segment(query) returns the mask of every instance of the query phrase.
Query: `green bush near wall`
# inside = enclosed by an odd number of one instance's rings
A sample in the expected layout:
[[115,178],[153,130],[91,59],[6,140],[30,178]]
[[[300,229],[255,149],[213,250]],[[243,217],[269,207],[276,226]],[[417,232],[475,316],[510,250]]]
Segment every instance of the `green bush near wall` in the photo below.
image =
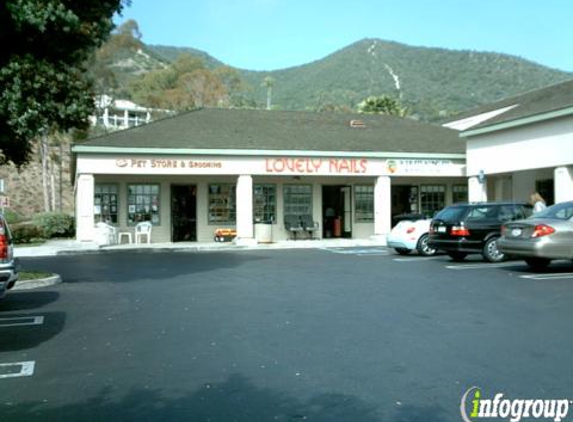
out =
[[45,238],[64,237],[73,237],[75,229],[75,221],[74,217],[64,213],[43,213],[35,216],[33,220],[34,224],[40,228]]
[[42,229],[34,224],[28,223],[23,223],[21,224],[15,224],[11,226],[11,232],[14,244],[26,244],[43,242],[45,239]]
[[5,209],[3,214],[5,218],[9,225],[20,223],[23,219],[21,215],[14,211],[9,209]]

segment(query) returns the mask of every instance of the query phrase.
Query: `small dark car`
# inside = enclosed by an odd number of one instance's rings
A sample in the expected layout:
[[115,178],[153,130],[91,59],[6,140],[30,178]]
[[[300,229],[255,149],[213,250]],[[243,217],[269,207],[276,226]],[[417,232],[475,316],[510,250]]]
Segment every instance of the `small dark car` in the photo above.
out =
[[456,204],[446,207],[437,214],[432,221],[430,228],[428,245],[439,250],[445,251],[454,261],[461,261],[469,254],[482,254],[485,260],[491,262],[501,262],[506,256],[497,248],[497,242],[501,235],[501,228],[502,224],[512,221],[529,217],[533,211],[532,206],[526,203],[504,202],[492,202],[490,203]]

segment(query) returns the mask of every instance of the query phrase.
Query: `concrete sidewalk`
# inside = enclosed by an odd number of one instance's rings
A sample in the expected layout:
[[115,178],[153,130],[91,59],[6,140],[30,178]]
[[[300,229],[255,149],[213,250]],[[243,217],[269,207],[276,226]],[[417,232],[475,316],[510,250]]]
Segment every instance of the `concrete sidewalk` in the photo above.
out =
[[15,256],[20,258],[24,257],[49,256],[68,254],[97,253],[112,253],[116,251],[144,250],[155,251],[217,251],[244,250],[301,249],[341,248],[364,247],[377,247],[386,246],[385,242],[379,240],[357,239],[322,239],[320,240],[289,240],[266,244],[261,243],[251,246],[238,245],[232,242],[191,242],[139,244],[127,244],[108,246],[99,246],[92,242],[80,242],[73,240],[51,240],[39,246],[25,247],[15,247]]

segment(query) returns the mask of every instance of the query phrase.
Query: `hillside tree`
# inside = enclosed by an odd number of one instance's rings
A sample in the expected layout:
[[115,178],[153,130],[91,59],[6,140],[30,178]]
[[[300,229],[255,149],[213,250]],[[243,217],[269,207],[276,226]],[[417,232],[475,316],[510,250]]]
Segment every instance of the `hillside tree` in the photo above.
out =
[[134,20],[128,20],[114,29],[109,37],[91,56],[88,68],[89,73],[94,82],[94,90],[97,95],[106,95],[112,98],[121,95],[121,87],[118,81],[113,67],[114,63],[118,58],[130,57],[143,49],[144,45],[141,39],[142,35],[139,29],[138,23]]
[[407,115],[407,109],[403,107],[399,101],[389,96],[384,95],[382,96],[370,96],[358,104],[358,110],[360,113],[371,114],[383,114],[399,116],[403,117]]
[[0,160],[21,166],[29,160],[35,138],[47,137],[51,133],[86,127],[94,106],[93,82],[87,75],[87,62],[90,55],[107,37],[113,27],[112,18],[129,0],[86,0],[79,2],[60,0],[4,0],[0,5],[0,87],[0,147],[2,154]]
[[313,95],[311,106],[307,108],[314,112],[340,112],[349,113],[354,112],[358,101],[358,94],[354,91],[342,89],[334,89],[336,90],[324,91],[318,91]]
[[224,86],[227,92],[227,97],[226,101],[230,107],[255,107],[256,103],[249,104],[248,100],[245,97],[245,93],[249,92],[252,88],[245,81],[238,70],[229,66],[221,66],[214,69],[214,72]]
[[226,66],[220,67],[212,70],[206,67],[202,59],[188,54],[181,54],[173,64],[167,68],[149,72],[131,83],[131,93],[133,100],[137,103],[148,107],[178,111],[183,111],[203,107],[229,107],[235,105],[236,100],[234,96],[246,89],[246,85],[242,79],[239,72]]

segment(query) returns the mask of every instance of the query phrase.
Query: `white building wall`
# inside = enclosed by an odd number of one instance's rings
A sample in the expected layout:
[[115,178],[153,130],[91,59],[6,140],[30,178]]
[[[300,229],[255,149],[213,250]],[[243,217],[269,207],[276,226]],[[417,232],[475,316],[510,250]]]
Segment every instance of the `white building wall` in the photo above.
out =
[[517,201],[521,200],[525,201],[529,201],[530,195],[534,192],[535,188],[535,182],[537,178],[537,171],[525,171],[523,172],[517,172],[513,175],[512,179],[513,193],[513,199]]
[[554,174],[555,198],[555,203],[573,200],[573,166],[566,167],[559,167],[555,169]]
[[94,176],[91,174],[80,174],[77,179],[75,192],[76,196],[76,239],[80,241],[91,241],[94,237],[94,202]]
[[208,180],[202,180],[196,182],[197,189],[196,193],[197,211],[197,239],[201,241],[210,241],[214,239],[214,232],[212,228],[208,223]]
[[573,118],[569,117],[548,122],[544,122],[467,138],[467,176],[476,176],[482,169],[486,175],[544,168],[551,168],[573,164]]
[[536,189],[536,181],[539,180],[553,179],[553,169],[535,169],[535,170],[515,172],[512,176],[512,192],[513,194],[511,199],[518,201],[529,201],[531,195]]
[[[319,229],[317,233],[315,233],[316,237],[322,238],[323,223],[322,198],[322,184],[317,181],[318,180],[313,180],[313,218],[319,225]],[[283,209],[280,209],[280,214],[283,214]]]
[[254,239],[253,210],[253,183],[252,176],[248,175],[242,175],[238,177],[236,185],[236,215],[237,237],[237,242],[244,245],[252,244]]

